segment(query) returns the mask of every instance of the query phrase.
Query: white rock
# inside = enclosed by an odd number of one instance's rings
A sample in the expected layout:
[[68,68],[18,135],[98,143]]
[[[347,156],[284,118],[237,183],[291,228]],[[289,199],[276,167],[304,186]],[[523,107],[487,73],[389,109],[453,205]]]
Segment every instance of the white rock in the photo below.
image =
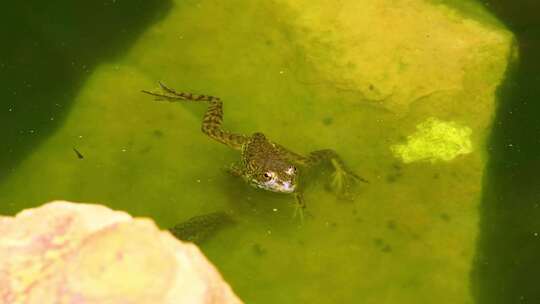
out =
[[132,218],[129,214],[99,205],[55,201],[37,208],[24,210],[13,217],[0,217],[0,236],[0,303],[7,303],[142,303],[168,303],[211,304],[242,303],[216,270],[195,245],[178,241],[170,233],[159,230],[153,221],[148,219]]

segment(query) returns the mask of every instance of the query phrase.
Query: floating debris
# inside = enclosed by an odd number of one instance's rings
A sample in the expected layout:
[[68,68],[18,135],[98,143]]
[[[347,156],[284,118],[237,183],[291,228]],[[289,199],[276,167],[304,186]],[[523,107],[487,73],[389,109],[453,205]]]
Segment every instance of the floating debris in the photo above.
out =
[[73,147],[73,150],[78,158],[79,159],[84,159],[84,157],[77,149]]

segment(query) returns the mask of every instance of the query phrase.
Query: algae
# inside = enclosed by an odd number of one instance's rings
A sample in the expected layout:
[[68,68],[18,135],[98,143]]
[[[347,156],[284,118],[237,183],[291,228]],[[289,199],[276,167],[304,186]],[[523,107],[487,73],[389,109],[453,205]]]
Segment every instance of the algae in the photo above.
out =
[[409,163],[415,161],[426,161],[435,162],[439,160],[444,161],[450,161],[462,154],[467,154],[472,152],[472,146],[470,138],[472,130],[465,126],[461,126],[454,122],[447,122],[441,121],[435,118],[430,118],[416,126],[417,130],[414,134],[409,136],[406,144],[400,144],[392,146],[391,149],[395,156],[401,158],[404,163]]

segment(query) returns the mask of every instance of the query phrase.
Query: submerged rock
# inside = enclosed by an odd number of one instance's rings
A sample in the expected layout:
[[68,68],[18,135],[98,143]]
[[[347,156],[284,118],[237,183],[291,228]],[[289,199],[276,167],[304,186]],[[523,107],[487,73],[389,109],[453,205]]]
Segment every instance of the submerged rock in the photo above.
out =
[[80,204],[58,201],[37,208],[24,210],[13,217],[0,217],[0,261],[0,303],[173,303],[202,304],[241,303],[214,267],[195,245],[176,240],[170,233],[162,231],[149,219],[133,218],[125,212],[115,211],[100,205]]

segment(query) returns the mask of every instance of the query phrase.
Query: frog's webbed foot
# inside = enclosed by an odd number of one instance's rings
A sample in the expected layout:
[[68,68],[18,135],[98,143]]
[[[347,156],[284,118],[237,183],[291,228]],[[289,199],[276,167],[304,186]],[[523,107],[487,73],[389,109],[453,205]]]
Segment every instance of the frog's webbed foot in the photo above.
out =
[[159,82],[159,84],[163,92],[164,93],[158,93],[150,91],[144,90],[140,91],[146,94],[150,95],[154,97],[156,101],[164,101],[162,100],[171,101],[182,100],[186,100],[186,98],[180,95],[174,90],[166,86],[161,82]]
[[329,149],[324,150],[321,150],[310,153],[308,165],[318,163],[322,161],[328,161],[332,166],[334,170],[331,177],[329,185],[341,198],[350,199],[352,198],[352,187],[359,182],[369,183],[368,181],[347,168],[342,160],[336,152]]
[[330,185],[333,190],[342,198],[347,199],[352,199],[352,189],[356,183],[360,182],[369,183],[367,180],[359,176],[355,173],[347,169],[342,163],[335,159],[332,159],[331,161],[334,171],[331,176]]
[[158,82],[162,91],[162,92],[158,93],[150,91],[144,90],[140,91],[149,95],[154,96],[156,101],[170,101],[172,102],[180,100],[189,101],[207,101],[213,99],[219,99],[211,96],[201,95],[197,95],[189,93],[179,92],[167,86],[161,82]]

